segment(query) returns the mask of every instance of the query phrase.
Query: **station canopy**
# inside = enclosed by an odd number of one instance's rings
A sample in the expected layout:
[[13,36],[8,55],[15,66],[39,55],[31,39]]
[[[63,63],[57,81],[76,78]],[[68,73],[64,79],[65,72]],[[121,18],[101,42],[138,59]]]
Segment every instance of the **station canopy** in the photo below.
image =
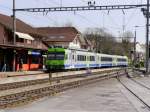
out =
[[21,38],[29,40],[34,40],[34,38],[28,34],[19,32],[15,32],[16,36],[17,34],[19,38]]

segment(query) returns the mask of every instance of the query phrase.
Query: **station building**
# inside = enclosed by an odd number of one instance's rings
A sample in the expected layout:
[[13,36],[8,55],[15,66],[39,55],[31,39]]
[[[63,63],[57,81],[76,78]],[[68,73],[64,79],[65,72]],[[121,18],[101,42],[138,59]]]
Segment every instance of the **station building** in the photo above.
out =
[[41,34],[38,33],[35,28],[34,28],[29,25],[18,19],[16,19],[16,41],[14,45],[13,31],[12,33],[13,23],[13,19],[12,17],[1,14],[0,15],[0,71],[13,71],[14,67],[16,71],[20,70],[20,63],[22,67],[22,70],[36,70],[42,68],[43,64],[43,56],[47,50],[49,48],[46,46],[47,45],[43,43]]
[[91,46],[89,43],[78,30],[74,27],[41,27],[35,28],[18,19],[16,19],[16,33],[15,31],[16,39],[15,43],[14,45],[13,28],[13,19],[11,16],[7,16],[2,14],[0,14],[0,71],[14,71],[14,67],[16,72],[20,70],[20,64],[23,71],[24,70],[35,70],[42,69],[43,65],[44,65],[45,55],[48,49],[48,47],[55,47],[70,48],[74,48],[91,50]]

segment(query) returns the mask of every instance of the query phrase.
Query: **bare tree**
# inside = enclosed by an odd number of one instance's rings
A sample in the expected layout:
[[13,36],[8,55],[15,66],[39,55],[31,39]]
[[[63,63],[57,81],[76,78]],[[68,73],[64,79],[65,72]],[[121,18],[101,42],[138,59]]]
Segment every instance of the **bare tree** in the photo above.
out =
[[135,38],[134,37],[133,33],[129,31],[125,32],[124,32],[122,36],[123,37],[122,40],[122,47],[124,51],[124,55],[128,55],[126,56],[131,57],[131,52],[133,48],[133,42],[132,44],[131,39]]
[[119,55],[125,55],[130,56],[130,52],[132,48],[131,38],[133,38],[133,34],[130,32],[129,31],[124,33],[123,35],[122,33],[122,42],[120,42],[116,41],[116,38],[105,29],[105,30],[100,28],[96,28],[92,29],[88,28],[84,34],[84,37],[88,39],[93,45],[95,49],[93,50],[100,53],[112,54]]
[[94,46],[95,50],[93,51],[104,53],[110,54],[115,52],[113,50],[113,45],[115,41],[115,37],[114,39],[113,36],[105,30],[100,28],[96,28],[92,29],[88,28],[84,34],[85,38],[89,39]]

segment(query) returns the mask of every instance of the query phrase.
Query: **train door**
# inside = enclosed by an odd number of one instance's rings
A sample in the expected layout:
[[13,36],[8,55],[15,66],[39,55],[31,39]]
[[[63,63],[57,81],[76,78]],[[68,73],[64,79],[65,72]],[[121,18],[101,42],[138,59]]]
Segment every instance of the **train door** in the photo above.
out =
[[71,62],[72,68],[75,68],[75,50],[72,50],[71,53]]
[[113,65],[114,67],[117,66],[117,56],[113,56]]
[[99,57],[97,52],[95,55],[96,60],[95,58],[96,69],[97,68],[99,67]]
[[75,65],[75,50],[73,50],[72,53],[72,66],[74,69]]
[[65,62],[64,63],[65,69],[71,69],[71,65],[72,67],[71,62],[71,56],[72,58],[71,54],[71,50],[66,50],[65,53],[65,60],[64,58]]

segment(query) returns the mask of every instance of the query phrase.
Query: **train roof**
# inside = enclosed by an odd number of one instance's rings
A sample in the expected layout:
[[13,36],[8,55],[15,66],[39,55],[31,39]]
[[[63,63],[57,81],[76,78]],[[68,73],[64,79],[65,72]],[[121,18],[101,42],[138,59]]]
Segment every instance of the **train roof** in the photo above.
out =
[[48,48],[48,52],[65,52],[65,49],[63,48]]
[[106,56],[110,57],[108,56],[114,57],[123,58],[127,58],[127,56],[115,55],[106,54],[100,53],[91,52],[85,49],[77,49],[67,48],[69,49],[63,48],[49,48],[48,51],[51,52],[65,52],[65,50],[73,50],[86,52],[90,53],[94,53],[98,55]]
[[90,52],[88,50],[84,49],[76,49],[70,48],[67,50],[75,50],[79,51]]

